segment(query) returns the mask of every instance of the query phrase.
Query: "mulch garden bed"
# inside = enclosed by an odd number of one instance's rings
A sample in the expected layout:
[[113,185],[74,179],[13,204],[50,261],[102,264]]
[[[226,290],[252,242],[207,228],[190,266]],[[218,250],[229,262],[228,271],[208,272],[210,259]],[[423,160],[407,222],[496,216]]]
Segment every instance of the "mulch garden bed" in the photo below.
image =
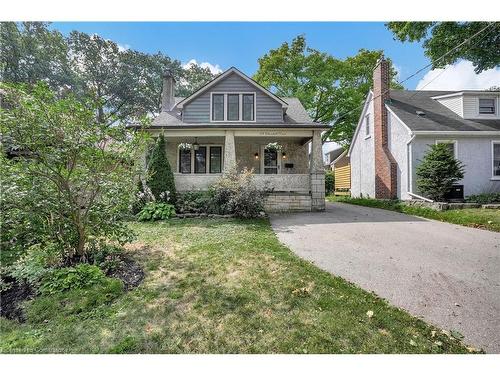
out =
[[[3,281],[11,286],[6,290],[1,291],[0,296],[0,316],[21,322],[26,320],[22,306],[24,301],[34,298],[37,293],[32,287],[25,283],[20,283],[15,279],[9,276],[5,276]],[[124,254],[122,257],[122,266],[107,273],[107,276],[119,279],[123,282],[125,291],[129,291],[139,286],[144,279],[145,274],[141,266],[132,258]]]
[[6,283],[10,284],[10,288],[1,292],[0,295],[0,316],[19,321],[24,323],[25,318],[21,303],[35,296],[35,292],[27,283],[20,283],[13,278],[9,277],[5,277],[4,280]]

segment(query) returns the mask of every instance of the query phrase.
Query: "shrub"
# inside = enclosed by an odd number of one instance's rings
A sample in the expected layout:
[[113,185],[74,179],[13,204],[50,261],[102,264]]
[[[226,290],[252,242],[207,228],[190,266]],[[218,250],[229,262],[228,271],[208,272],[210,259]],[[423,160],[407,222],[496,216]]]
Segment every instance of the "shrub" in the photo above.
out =
[[90,238],[106,238],[119,241],[126,240],[130,230],[123,221],[123,215],[128,212],[133,201],[138,154],[142,152],[142,132],[134,132],[121,123],[111,126],[96,120],[96,101],[82,97],[78,99],[69,94],[61,98],[51,91],[46,84],[42,83],[28,87],[0,84],[4,106],[0,110],[0,132],[2,136],[2,156],[6,151],[19,150],[20,155],[10,160],[0,160],[1,190],[0,198],[2,230],[1,241],[24,250],[38,242],[42,246],[52,243],[58,244],[68,259],[85,259]]
[[28,248],[23,256],[9,268],[9,274],[17,280],[26,282],[31,285],[37,286],[42,278],[46,275],[51,272],[52,269],[61,265],[63,261],[63,257],[61,249],[55,244],[48,244],[44,246],[37,244]]
[[222,176],[211,188],[211,193],[213,197],[213,204],[221,214],[232,214],[241,218],[249,218],[258,217],[263,210],[264,201],[266,192],[258,189],[253,182],[253,172],[245,168],[241,173],[237,173],[236,168],[234,168]]
[[100,268],[94,265],[86,264],[80,264],[74,267],[62,268],[53,270],[43,278],[40,289],[42,294],[53,294],[75,289],[83,289],[100,283],[105,279],[105,275]]
[[454,158],[453,154],[446,143],[432,145],[416,170],[417,180],[417,186],[421,194],[431,199],[438,201],[444,200],[445,195],[450,191],[454,183],[455,183],[464,177],[464,164]]
[[155,202],[148,202],[139,213],[137,217],[138,221],[148,221],[165,220],[175,216],[175,207],[171,204]]
[[147,183],[152,193],[157,201],[166,203],[169,202],[175,205],[176,199],[176,191],[173,173],[166,155],[166,144],[164,136],[160,135],[157,140],[155,145],[151,153],[148,165],[149,178],[148,178]]
[[177,195],[176,207],[176,211],[180,213],[211,213],[215,212],[213,205],[213,196],[212,191],[192,191]]
[[466,201],[472,203],[485,204],[496,203],[500,203],[500,193],[484,193],[476,195],[471,195],[466,198]]
[[330,170],[327,170],[325,174],[325,192],[327,195],[333,193],[334,189],[334,172]]
[[106,274],[121,268],[125,264],[122,258],[123,250],[121,247],[103,243],[105,244],[100,244],[98,249],[92,253],[92,263],[100,268]]

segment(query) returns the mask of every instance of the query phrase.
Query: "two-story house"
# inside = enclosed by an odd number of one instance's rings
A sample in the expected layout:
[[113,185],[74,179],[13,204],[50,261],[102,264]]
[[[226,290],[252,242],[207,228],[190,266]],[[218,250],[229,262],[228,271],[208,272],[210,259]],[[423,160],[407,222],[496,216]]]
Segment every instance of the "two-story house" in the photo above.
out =
[[206,190],[222,174],[234,167],[253,169],[255,183],[260,187],[274,190],[267,198],[266,209],[270,211],[303,210],[324,210],[324,175],[321,133],[327,126],[313,122],[298,99],[289,97],[279,97],[233,67],[223,73],[188,97],[182,98],[174,97],[175,79],[168,71],[163,78],[162,111],[147,130],[154,135],[163,133],[167,142],[167,156],[173,170],[177,191]]
[[447,143],[457,159],[465,164],[465,176],[458,184],[458,192],[463,191],[463,196],[500,191],[500,92],[488,91],[425,91],[389,90],[389,63],[385,60],[381,60],[374,70],[373,89],[368,95],[353,138],[349,152],[351,167],[351,196],[365,196],[379,198],[389,198],[412,199],[419,194],[416,183],[416,168],[432,144]]

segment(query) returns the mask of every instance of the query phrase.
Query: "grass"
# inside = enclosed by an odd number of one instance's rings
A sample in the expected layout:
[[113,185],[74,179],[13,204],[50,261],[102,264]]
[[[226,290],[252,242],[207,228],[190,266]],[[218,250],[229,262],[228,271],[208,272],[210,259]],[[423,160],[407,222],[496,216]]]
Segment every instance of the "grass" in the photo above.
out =
[[[80,353],[463,353],[469,350],[450,335],[390,305],[385,301],[337,277],[332,276],[296,256],[278,241],[267,220],[205,219],[183,219],[162,223],[130,224],[139,237],[128,249],[145,268],[146,278],[141,286],[126,293],[120,293],[112,286],[82,291],[86,298],[82,304],[78,295],[70,293],[63,296],[39,297],[27,304],[27,322],[21,323],[0,319],[0,351],[6,353],[38,353],[57,352]],[[100,299],[93,294],[106,295]]]
[[492,231],[500,232],[500,210],[496,209],[485,209],[479,208],[454,210],[438,211],[427,208],[411,206],[406,205],[402,202],[397,200],[380,200],[369,198],[356,198],[346,197],[328,196],[327,200],[331,202],[340,202],[389,210],[430,219],[471,227],[484,229]]

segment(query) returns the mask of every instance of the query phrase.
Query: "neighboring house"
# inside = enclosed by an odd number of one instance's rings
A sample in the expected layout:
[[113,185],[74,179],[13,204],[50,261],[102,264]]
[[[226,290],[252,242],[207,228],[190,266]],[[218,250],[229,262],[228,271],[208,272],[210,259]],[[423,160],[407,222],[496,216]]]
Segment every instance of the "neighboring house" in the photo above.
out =
[[[254,180],[259,187],[273,189],[273,193],[267,198],[266,209],[271,211],[282,210],[324,210],[324,175],[321,134],[327,126],[313,122],[298,99],[289,97],[281,98],[266,89],[238,70],[233,66],[187,98],[174,98],[175,80],[169,71],[164,75],[161,112],[148,129],[153,135],[164,134],[167,142],[167,156],[174,171],[175,184],[178,191],[205,190],[225,172],[236,166],[240,170],[246,168],[255,170]],[[281,150],[265,148],[275,142],[282,146]],[[191,148],[182,148],[186,143]],[[309,143],[312,143],[309,157]]]
[[325,170],[329,170],[333,171],[334,166],[333,165],[333,161],[339,157],[344,151],[344,149],[340,147],[338,148],[333,150],[325,153],[324,156],[324,164]]
[[334,195],[349,195],[350,190],[351,186],[351,173],[350,160],[347,154],[349,151],[345,150],[334,160],[332,162],[332,168],[334,171]]
[[348,155],[351,162],[351,195],[385,198],[413,199],[418,192],[416,184],[416,169],[431,145],[438,143],[448,143],[456,158],[465,163],[465,176],[459,183],[466,195],[500,191],[500,92],[478,91],[423,91],[389,90],[389,63],[382,59],[374,70],[374,90],[368,94]]

